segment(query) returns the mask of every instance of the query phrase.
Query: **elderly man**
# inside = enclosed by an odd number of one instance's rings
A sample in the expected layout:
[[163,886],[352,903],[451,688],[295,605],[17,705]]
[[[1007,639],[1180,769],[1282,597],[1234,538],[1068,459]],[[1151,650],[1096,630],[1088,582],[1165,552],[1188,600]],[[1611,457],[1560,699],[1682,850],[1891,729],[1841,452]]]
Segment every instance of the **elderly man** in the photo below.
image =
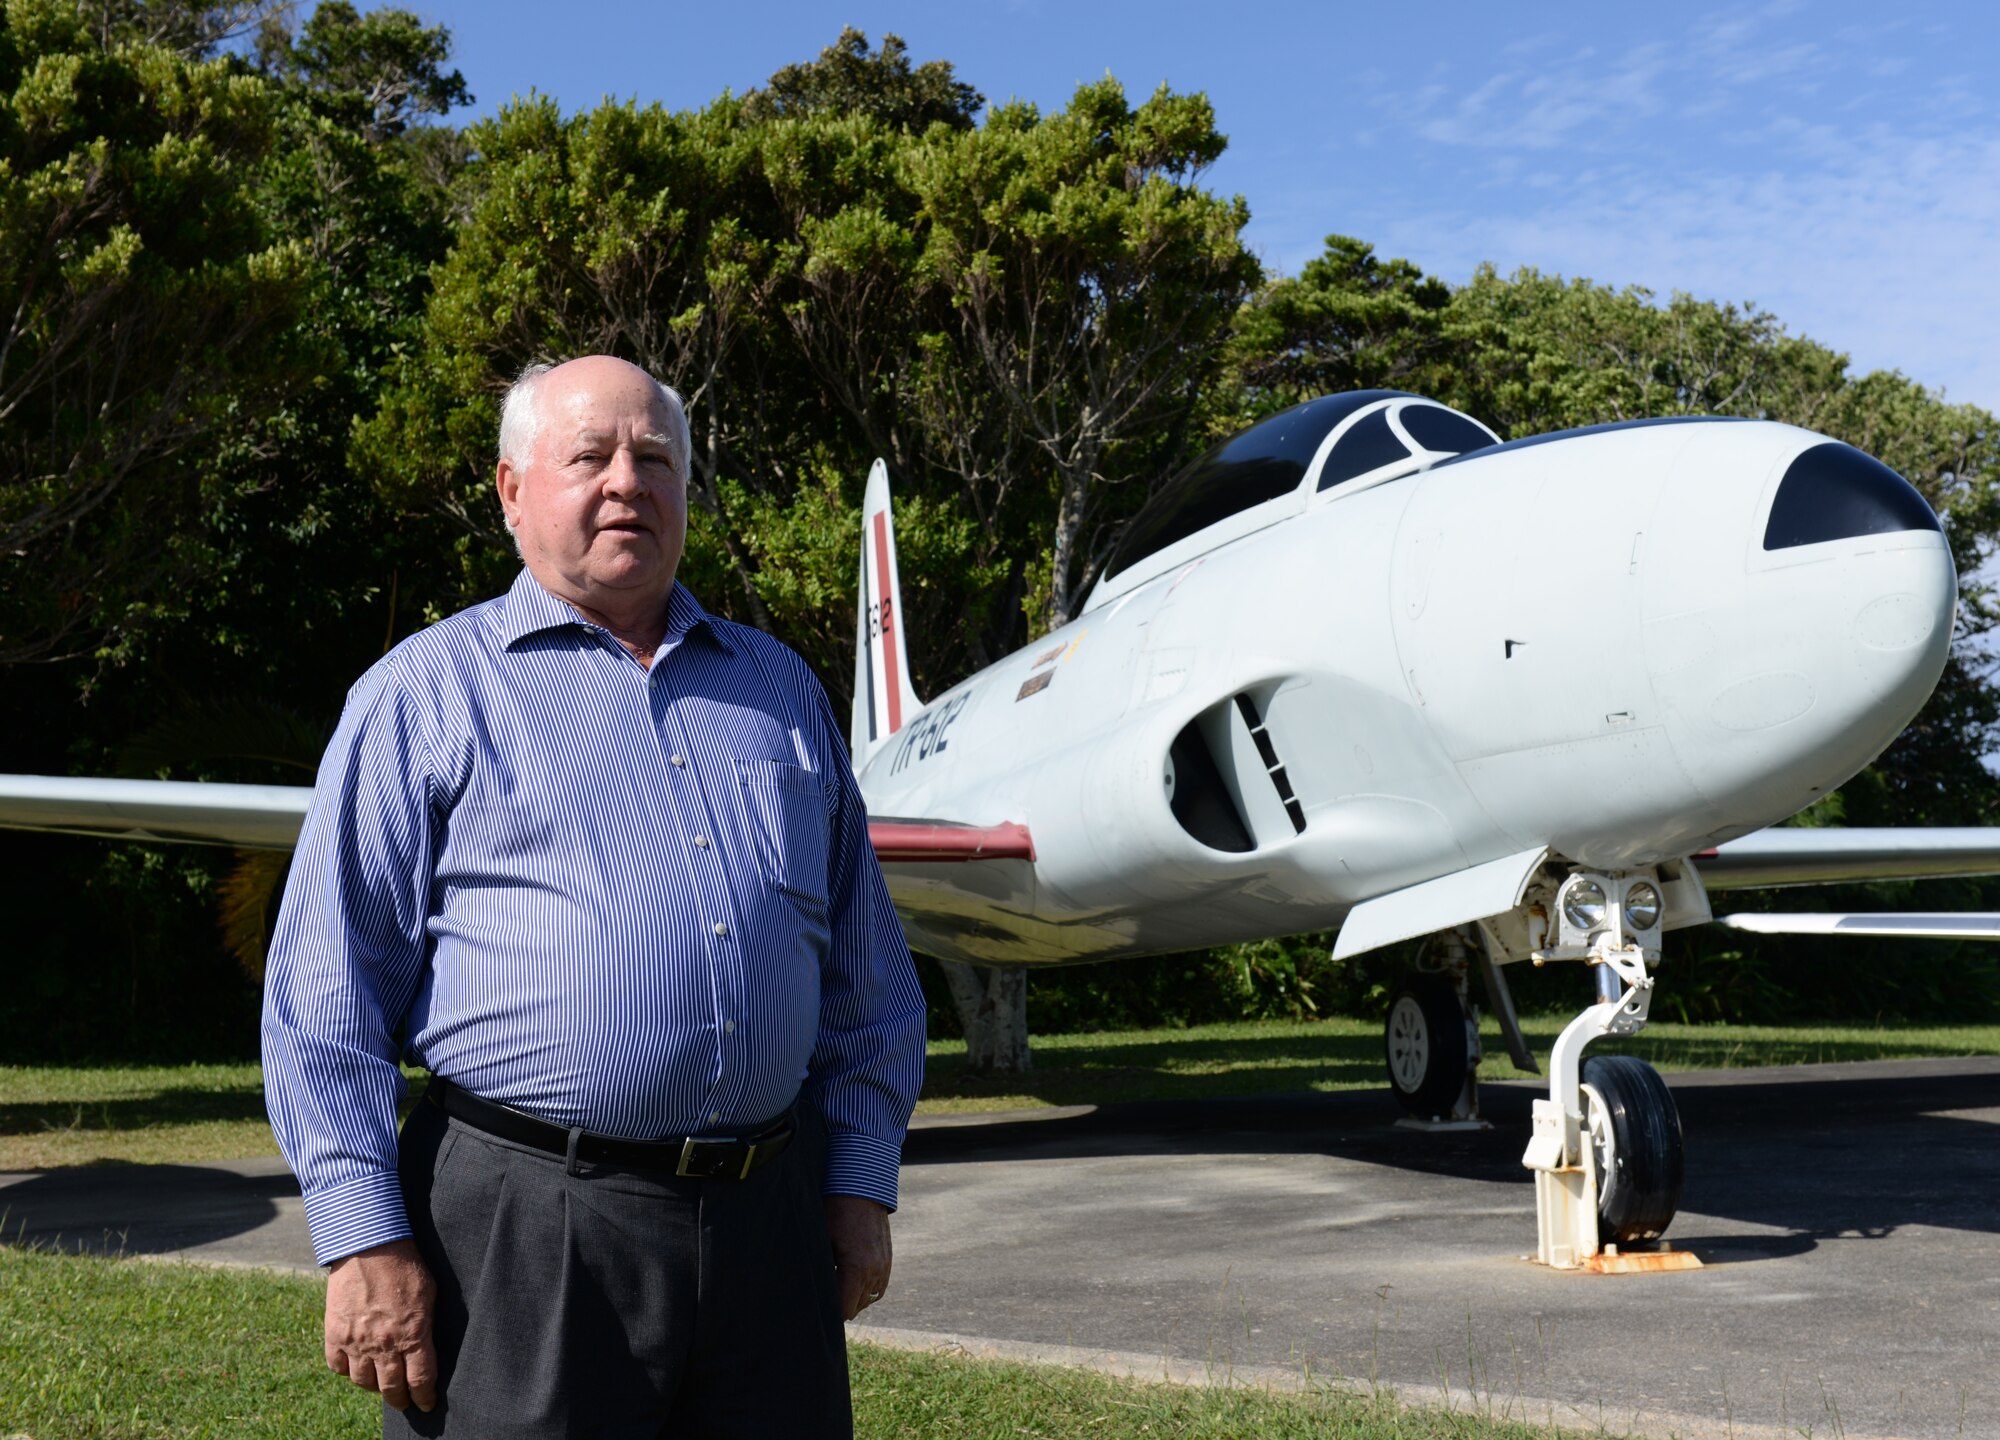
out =
[[[677,395],[634,366],[601,355],[526,371],[505,400],[496,485],[526,567],[508,592],[401,643],[355,685],[321,768],[268,964],[263,1046],[272,1122],[303,1191],[317,1258],[330,1265],[324,1342],[329,1365],[385,1399],[385,1435],[815,1436],[851,1433],[842,1325],[887,1287],[900,1144],[922,1071],[922,995],[867,838],[863,807],[822,689],[796,654],[764,634],[711,617],[674,578],[685,540],[688,427]],[[397,1139],[402,1056],[434,1073]]]

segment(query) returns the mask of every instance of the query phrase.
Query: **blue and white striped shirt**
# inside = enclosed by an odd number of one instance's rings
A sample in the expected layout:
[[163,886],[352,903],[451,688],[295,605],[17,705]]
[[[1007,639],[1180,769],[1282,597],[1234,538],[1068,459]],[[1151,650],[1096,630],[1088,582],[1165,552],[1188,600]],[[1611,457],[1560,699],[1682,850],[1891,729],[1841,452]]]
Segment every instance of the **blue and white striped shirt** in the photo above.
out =
[[322,1263],[410,1234],[396,1171],[400,1054],[476,1093],[561,1124],[625,1137],[730,1132],[783,1113],[803,1087],[829,1122],[828,1191],[895,1204],[900,1145],[922,1076],[924,1000],[867,836],[865,811],[822,688],[798,655],[763,633],[709,616],[678,583],[668,602],[668,633],[649,670],[523,571],[507,595],[467,610],[401,643],[356,683],[322,764],[292,869],[267,969],[262,1039],[269,1111],[282,1151],[300,1179],[316,1254]]

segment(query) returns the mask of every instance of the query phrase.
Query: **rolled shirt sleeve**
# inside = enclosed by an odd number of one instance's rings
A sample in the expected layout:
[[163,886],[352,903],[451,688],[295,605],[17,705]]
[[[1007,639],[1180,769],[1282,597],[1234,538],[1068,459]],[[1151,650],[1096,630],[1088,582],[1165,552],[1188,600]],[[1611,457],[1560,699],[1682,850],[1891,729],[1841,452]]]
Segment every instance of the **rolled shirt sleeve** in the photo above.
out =
[[267,965],[261,1027],[268,1111],[281,1151],[300,1179],[315,1255],[322,1264],[411,1234],[398,1179],[397,1113],[405,1089],[396,1037],[422,976],[435,833],[431,774],[420,730],[422,718],[386,660],[357,682],[324,759],[291,869]]

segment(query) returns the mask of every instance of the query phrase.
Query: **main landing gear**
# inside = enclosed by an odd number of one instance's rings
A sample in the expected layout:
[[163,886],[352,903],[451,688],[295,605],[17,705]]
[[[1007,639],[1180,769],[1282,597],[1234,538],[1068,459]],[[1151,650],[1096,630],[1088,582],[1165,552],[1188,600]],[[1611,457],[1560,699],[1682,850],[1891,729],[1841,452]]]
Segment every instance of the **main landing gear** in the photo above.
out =
[[1392,1091],[1421,1129],[1483,1126],[1478,1117],[1476,1075],[1480,1054],[1476,1009],[1469,998],[1468,973],[1476,964],[1518,1069],[1535,1073],[1500,967],[1503,960],[1580,961],[1591,967],[1599,998],[1559,1035],[1550,1057],[1549,1098],[1534,1102],[1533,1134],[1522,1163],[1536,1174],[1539,1261],[1558,1268],[1675,1270],[1699,1265],[1692,1256],[1667,1250],[1620,1256],[1620,1248],[1658,1240],[1672,1221],[1681,1197],[1684,1164],[1681,1126],[1670,1091],[1652,1066],[1628,1056],[1581,1057],[1585,1046],[1604,1035],[1634,1035],[1648,1020],[1665,902],[1660,881],[1650,874],[1612,874],[1578,870],[1532,886],[1520,911],[1434,937],[1391,1003],[1384,1047]]
[[1516,1067],[1529,1074],[1539,1073],[1519,1026],[1505,979],[1479,926],[1469,926],[1432,936],[1420,953],[1417,968],[1405,977],[1392,999],[1385,1026],[1385,1057],[1392,1092],[1408,1114],[1403,1123],[1425,1130],[1491,1128],[1479,1117],[1476,1073],[1484,1053],[1478,1027],[1479,1011],[1471,998],[1470,973],[1477,968]]

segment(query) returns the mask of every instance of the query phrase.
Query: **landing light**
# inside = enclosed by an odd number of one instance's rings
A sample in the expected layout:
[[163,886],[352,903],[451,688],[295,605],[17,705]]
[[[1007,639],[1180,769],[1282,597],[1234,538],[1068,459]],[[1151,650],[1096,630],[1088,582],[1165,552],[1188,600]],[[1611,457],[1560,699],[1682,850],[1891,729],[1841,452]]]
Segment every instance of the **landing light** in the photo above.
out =
[[1576,930],[1586,932],[1601,928],[1608,912],[1605,890],[1593,880],[1578,879],[1571,882],[1562,893],[1561,906],[1564,919]]
[[1649,930],[1658,923],[1662,912],[1662,903],[1660,893],[1652,884],[1642,881],[1632,885],[1627,892],[1624,907],[1624,919],[1628,930]]

